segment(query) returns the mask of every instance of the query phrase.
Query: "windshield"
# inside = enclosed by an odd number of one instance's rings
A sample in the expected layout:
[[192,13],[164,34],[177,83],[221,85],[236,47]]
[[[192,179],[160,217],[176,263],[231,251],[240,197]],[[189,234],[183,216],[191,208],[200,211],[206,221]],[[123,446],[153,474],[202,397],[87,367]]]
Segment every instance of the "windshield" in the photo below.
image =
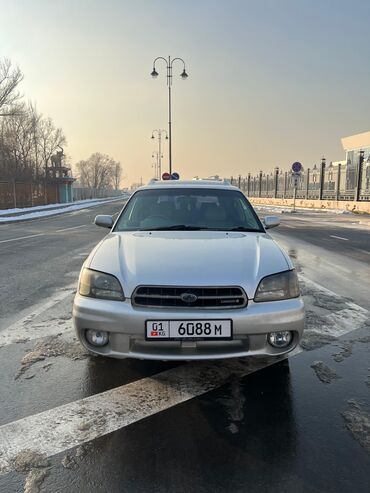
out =
[[188,188],[178,189],[171,189],[145,190],[139,191],[133,196],[121,214],[115,227],[115,231],[146,230],[211,230],[234,231],[251,231],[264,232],[262,225],[252,207],[241,192],[222,189]]

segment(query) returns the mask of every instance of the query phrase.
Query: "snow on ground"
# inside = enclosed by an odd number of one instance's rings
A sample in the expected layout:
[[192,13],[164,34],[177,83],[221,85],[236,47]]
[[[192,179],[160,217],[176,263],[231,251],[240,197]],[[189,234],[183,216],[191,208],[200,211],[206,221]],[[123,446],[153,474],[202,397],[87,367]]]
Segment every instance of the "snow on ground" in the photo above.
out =
[[0,216],[9,215],[25,212],[32,212],[51,209],[53,208],[57,209],[63,206],[75,205],[84,204],[89,205],[89,204],[98,202],[99,203],[124,197],[125,195],[124,193],[122,196],[116,197],[110,197],[89,199],[81,200],[70,203],[64,204],[57,203],[45,205],[37,206],[22,208],[17,208],[0,210]]
[[[45,206],[21,209],[9,209],[4,211],[0,211],[0,223],[22,221],[26,219],[32,219],[76,211],[84,208],[97,206],[106,203],[121,200],[127,196],[123,195],[121,196],[112,198],[96,199],[76,201],[69,206],[65,206],[60,208],[57,208],[59,204],[53,204]],[[12,216],[5,216],[5,214],[10,214],[20,212],[28,212],[28,213]]]
[[[267,210],[270,212],[284,213],[285,212],[292,212],[293,208],[294,207],[285,205],[283,206],[279,206],[274,204],[268,205],[252,204],[255,209],[262,210]],[[307,212],[326,212],[336,214],[354,214],[350,211],[341,209],[329,209],[309,207],[296,207],[295,210],[302,212],[306,211]]]

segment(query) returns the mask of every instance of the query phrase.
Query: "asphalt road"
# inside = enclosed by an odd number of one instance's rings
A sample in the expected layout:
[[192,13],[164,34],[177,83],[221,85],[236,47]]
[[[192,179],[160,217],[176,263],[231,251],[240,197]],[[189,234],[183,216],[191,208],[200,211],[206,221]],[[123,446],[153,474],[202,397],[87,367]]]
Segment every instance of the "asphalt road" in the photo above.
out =
[[71,324],[71,304],[80,266],[91,249],[107,232],[91,224],[95,215],[117,213],[123,204],[116,202],[62,216],[13,225],[0,225],[0,333],[0,492],[189,492],[368,492],[370,481],[370,418],[369,227],[355,223],[356,216],[339,217],[329,214],[281,214],[281,227],[271,231],[271,235],[291,254],[299,272],[307,313],[306,334],[301,348],[284,361],[272,365],[266,360],[234,360],[222,362],[175,363],[116,360],[89,357],[75,340]]
[[93,247],[106,235],[107,231],[94,225],[93,221],[96,214],[117,214],[125,201],[116,201],[98,207],[94,207],[39,220],[34,220],[11,224],[0,225],[0,260],[1,270],[0,293],[0,311],[1,315],[0,328],[23,315],[27,309],[44,300],[60,289],[75,283],[82,263]]
[[[370,310],[370,217],[360,218],[355,214],[343,215],[327,212],[317,213],[302,212],[296,214],[286,213],[280,214],[281,224],[278,228],[271,230],[271,235],[289,254],[301,272],[322,285]],[[267,210],[259,210],[261,217],[271,213]],[[272,208],[271,214],[277,214]]]

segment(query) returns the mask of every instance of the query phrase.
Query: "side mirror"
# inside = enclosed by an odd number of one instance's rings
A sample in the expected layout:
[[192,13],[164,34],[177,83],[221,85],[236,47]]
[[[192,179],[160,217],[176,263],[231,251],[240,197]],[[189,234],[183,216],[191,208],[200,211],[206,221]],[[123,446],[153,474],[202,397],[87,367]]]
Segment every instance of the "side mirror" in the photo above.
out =
[[280,224],[280,220],[279,217],[275,216],[266,216],[263,220],[264,224],[266,229],[270,229],[275,227],[279,225]]
[[114,222],[112,216],[108,215],[97,215],[95,218],[94,223],[98,226],[104,227],[109,229],[112,228]]

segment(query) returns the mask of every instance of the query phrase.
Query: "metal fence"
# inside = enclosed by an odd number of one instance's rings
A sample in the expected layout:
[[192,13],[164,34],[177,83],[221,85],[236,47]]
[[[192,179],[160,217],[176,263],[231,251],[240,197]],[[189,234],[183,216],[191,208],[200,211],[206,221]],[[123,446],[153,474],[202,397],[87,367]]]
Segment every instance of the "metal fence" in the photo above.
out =
[[32,181],[22,181],[13,180],[9,181],[0,181],[0,209],[19,208],[38,206],[55,203],[57,202],[58,192],[57,187],[53,184],[48,183],[46,180]]
[[[54,183],[50,183],[43,177],[38,180],[26,181],[14,180],[0,181],[0,209],[22,208],[27,207],[39,206],[58,203],[59,199],[58,184]],[[102,189],[73,187],[73,201],[80,200],[97,198],[112,197],[118,196],[122,194],[122,190],[112,190]]]
[[72,187],[73,195],[73,201],[89,199],[110,197],[114,197],[122,195],[122,190],[104,189],[90,188],[76,187]]
[[[304,169],[299,177],[296,197],[303,199],[356,201],[370,201],[370,156],[364,161],[364,152],[360,150],[357,162],[337,163],[327,165],[324,158],[320,165]],[[273,198],[293,198],[294,190],[294,177],[291,171],[282,171],[277,167],[270,173],[264,173],[260,171],[255,177],[248,173],[247,177],[231,177],[231,183],[237,186],[250,197]]]

